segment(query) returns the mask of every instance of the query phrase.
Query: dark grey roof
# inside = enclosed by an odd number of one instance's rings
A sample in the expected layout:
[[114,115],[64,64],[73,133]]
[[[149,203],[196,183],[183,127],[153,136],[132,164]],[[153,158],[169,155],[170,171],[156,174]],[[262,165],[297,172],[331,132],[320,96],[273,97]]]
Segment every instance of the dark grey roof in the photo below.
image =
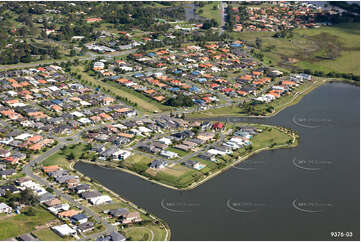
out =
[[17,239],[21,241],[38,241],[40,240],[36,238],[30,234],[23,234],[25,235],[18,236]]

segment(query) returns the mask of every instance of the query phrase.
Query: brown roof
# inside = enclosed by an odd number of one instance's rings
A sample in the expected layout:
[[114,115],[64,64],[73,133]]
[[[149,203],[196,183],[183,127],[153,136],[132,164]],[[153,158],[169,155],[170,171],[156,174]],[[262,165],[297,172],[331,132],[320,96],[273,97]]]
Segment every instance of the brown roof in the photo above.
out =
[[57,199],[59,198],[55,198],[51,200],[44,203],[46,206],[51,207],[62,203],[61,200]]

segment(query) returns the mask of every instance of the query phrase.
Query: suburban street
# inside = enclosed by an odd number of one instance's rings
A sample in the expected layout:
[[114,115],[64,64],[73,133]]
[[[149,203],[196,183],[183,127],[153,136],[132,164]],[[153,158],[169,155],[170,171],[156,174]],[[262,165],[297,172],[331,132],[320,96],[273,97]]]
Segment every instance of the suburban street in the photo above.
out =
[[[40,184],[46,187],[52,188],[57,196],[62,198],[69,202],[73,206],[75,206],[83,211],[92,217],[98,222],[102,224],[105,228],[105,231],[95,234],[86,237],[85,240],[95,239],[99,236],[103,234],[109,234],[110,232],[117,231],[117,227],[110,224],[95,212],[89,208],[76,201],[69,195],[60,190],[54,186],[48,181],[38,176],[33,172],[32,168],[60,150],[64,145],[69,144],[75,144],[79,142],[81,133],[80,131],[72,136],[59,138],[57,140],[59,143],[54,147],[32,160],[24,166],[23,171],[26,175],[30,177]],[[82,130],[84,131],[91,128],[95,128],[102,125],[91,127]]]
[[[0,71],[3,71],[11,69],[20,68],[27,68],[36,67],[41,65],[54,64],[56,63],[59,64],[63,62],[72,61],[70,60],[57,60],[53,59],[51,60],[43,61],[40,63],[25,63],[9,65],[0,65]],[[104,54],[96,54],[89,52],[87,54],[91,56],[77,57],[71,58],[74,59],[79,59],[80,61],[87,60],[94,60],[99,57],[114,57],[127,55],[135,52],[138,49],[133,49],[129,50],[112,52]]]

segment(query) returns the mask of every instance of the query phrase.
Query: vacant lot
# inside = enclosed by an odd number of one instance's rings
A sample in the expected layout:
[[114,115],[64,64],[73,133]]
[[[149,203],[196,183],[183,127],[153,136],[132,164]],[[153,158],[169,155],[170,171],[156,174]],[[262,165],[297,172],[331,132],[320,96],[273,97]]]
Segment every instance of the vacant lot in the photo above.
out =
[[33,211],[35,212],[34,216],[25,215],[30,208],[26,208],[22,210],[22,214],[17,215],[1,220],[0,221],[0,239],[4,240],[9,238],[18,236],[23,234],[28,233],[34,230],[36,226],[45,224],[56,219],[56,217],[51,214],[44,209],[39,207],[33,207]]
[[84,152],[88,151],[87,145],[85,144],[80,144],[78,145],[73,145],[65,146],[65,148],[54,154],[46,159],[43,163],[44,166],[57,165],[65,169],[69,169],[70,162],[69,158],[71,158],[71,154],[75,155],[73,160],[78,160]]
[[309,69],[315,71],[322,71],[326,73],[332,71],[342,73],[352,73],[358,75],[360,74],[360,30],[359,32],[360,25],[357,23],[343,24],[332,26],[326,26],[315,29],[294,29],[292,38],[272,38],[273,33],[263,32],[253,32],[231,33],[235,37],[254,43],[257,37],[262,39],[262,53],[264,54],[266,62],[271,61],[271,64],[278,66],[284,69],[292,70],[297,69]]
[[261,133],[255,136],[251,139],[253,149],[256,150],[262,148],[268,147],[272,145],[280,145],[287,144],[287,143],[291,138],[291,136],[275,128],[271,128],[271,129],[272,130],[266,129]]
[[202,8],[198,8],[197,11],[201,10],[204,12],[200,13],[199,14],[199,15],[209,19],[214,19],[220,26],[220,3],[219,1],[216,1],[212,2],[203,2],[206,3]]
[[70,237],[66,239],[63,238],[58,235],[49,228],[45,228],[47,229],[42,229],[32,233],[42,241],[66,241],[72,238],[70,238]]
[[179,164],[175,165],[175,166],[163,169],[157,173],[155,179],[160,182],[177,187],[186,187],[193,183],[194,181],[199,179],[201,175],[201,173],[193,169],[191,169],[182,165]]

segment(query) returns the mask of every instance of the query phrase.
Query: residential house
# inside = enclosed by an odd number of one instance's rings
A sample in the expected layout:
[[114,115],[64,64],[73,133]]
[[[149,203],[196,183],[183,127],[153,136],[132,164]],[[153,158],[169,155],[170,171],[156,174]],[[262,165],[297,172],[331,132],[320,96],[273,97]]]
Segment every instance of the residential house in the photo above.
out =
[[12,208],[6,204],[4,203],[0,203],[0,213],[8,213],[8,214],[12,212]]
[[66,236],[72,236],[76,235],[76,231],[70,227],[66,224],[61,225],[52,227],[51,228],[54,232],[63,238]]

